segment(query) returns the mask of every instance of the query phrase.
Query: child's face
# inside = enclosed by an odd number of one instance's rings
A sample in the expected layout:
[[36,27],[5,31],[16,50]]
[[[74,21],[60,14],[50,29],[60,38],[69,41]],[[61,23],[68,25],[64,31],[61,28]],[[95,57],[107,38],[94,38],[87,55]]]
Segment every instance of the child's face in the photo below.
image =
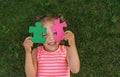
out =
[[57,34],[54,32],[52,32],[50,27],[54,25],[55,24],[51,21],[47,21],[43,23],[43,27],[47,28],[47,34],[43,36],[46,37],[46,43],[43,44],[46,50],[49,51],[55,51],[58,47],[60,42],[56,42],[54,38],[54,36]]

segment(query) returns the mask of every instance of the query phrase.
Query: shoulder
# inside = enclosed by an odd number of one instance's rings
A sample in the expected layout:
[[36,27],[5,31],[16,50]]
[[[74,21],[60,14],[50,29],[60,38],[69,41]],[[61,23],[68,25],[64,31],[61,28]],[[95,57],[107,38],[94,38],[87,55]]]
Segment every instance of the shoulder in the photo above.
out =
[[39,46],[35,48],[32,50],[32,53],[37,53],[37,51],[41,50],[43,47],[44,46]]
[[66,51],[66,46],[64,45],[60,45],[59,48],[64,51]]
[[41,52],[43,48],[43,46],[38,46],[38,47],[33,49],[32,52],[32,56],[37,56],[37,54]]

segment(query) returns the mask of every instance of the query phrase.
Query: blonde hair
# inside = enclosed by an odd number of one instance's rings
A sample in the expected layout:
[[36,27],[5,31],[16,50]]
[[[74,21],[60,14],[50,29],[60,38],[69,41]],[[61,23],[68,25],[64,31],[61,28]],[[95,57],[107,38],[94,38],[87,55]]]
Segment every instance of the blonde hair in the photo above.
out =
[[57,16],[49,14],[48,15],[38,16],[36,17],[36,21],[42,22],[47,21],[52,21],[58,18],[59,18],[61,23],[62,22],[64,21],[64,18],[62,14],[60,14]]

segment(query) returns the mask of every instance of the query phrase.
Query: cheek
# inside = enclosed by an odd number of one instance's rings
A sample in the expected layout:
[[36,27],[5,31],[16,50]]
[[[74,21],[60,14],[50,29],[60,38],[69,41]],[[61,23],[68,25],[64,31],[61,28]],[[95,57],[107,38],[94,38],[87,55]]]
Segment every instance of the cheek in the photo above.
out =
[[57,45],[61,44],[59,43],[61,42],[56,42]]
[[46,38],[46,43],[47,43],[49,39],[48,40],[48,35]]
[[46,46],[49,41],[49,37],[46,37],[46,42],[44,43]]
[[47,45],[47,43],[45,43],[42,45],[46,47]]

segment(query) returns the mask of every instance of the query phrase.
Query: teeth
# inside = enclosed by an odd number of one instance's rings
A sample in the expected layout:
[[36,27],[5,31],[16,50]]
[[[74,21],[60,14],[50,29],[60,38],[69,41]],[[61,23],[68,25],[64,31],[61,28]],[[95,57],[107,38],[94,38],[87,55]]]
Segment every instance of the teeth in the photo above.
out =
[[55,45],[55,42],[50,42],[52,43],[48,43],[48,45]]

